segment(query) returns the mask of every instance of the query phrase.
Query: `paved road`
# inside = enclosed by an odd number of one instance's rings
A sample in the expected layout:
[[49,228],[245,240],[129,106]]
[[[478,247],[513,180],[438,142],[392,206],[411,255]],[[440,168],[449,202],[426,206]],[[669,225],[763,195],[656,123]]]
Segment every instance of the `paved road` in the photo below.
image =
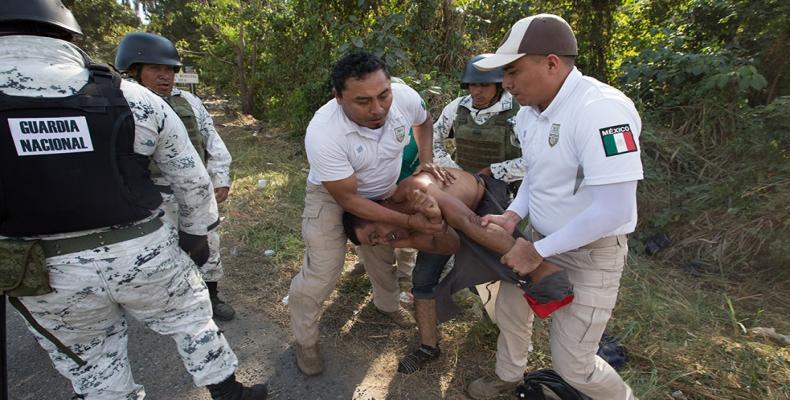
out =
[[[328,369],[345,372],[341,374],[327,374],[314,378],[305,378],[296,369],[289,343],[289,334],[283,329],[265,320],[257,313],[249,312],[250,308],[237,303],[238,319],[220,324],[240,361],[237,378],[244,383],[268,381],[273,399],[340,399],[365,398],[356,387],[364,378],[365,370],[356,371],[345,366],[344,356],[329,348],[325,348]],[[196,388],[180,362],[172,339],[156,334],[135,321],[130,321],[129,353],[136,381],[144,385],[147,393],[147,399],[200,400],[209,400],[208,392],[202,388]],[[57,373],[46,354],[37,344],[27,330],[22,319],[11,306],[7,304],[9,387],[11,400],[69,400],[73,395],[69,382]]]

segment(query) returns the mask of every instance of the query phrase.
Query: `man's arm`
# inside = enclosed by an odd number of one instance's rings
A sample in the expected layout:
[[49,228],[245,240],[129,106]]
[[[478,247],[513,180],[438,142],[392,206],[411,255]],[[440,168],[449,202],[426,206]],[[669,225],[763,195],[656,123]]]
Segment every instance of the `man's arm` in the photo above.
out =
[[522,156],[514,159],[508,160],[498,163],[493,163],[488,167],[489,175],[490,175],[499,180],[509,183],[515,182],[523,179],[525,172],[525,164]]
[[[508,254],[513,248],[516,241],[505,229],[498,225],[492,223],[484,227],[480,225],[480,217],[467,207],[463,202],[433,186],[428,186],[427,193],[435,197],[444,218],[448,225],[464,233],[471,239],[482,246],[498,254]],[[529,275],[535,283],[543,277],[560,270],[558,266],[545,262],[539,262],[537,266],[528,270],[519,265],[515,267],[506,262],[503,256],[503,262],[521,275]]]
[[135,118],[135,153],[150,156],[152,160],[159,168],[172,189],[179,205],[179,230],[194,235],[206,235],[207,229],[218,221],[217,205],[213,195],[213,189],[209,176],[189,138],[185,127],[170,106],[152,92],[132,82],[123,81],[121,87]]
[[460,168],[452,159],[446,149],[445,144],[445,140],[449,137],[452,130],[453,124],[457,111],[458,104],[463,97],[459,97],[451,102],[445,107],[437,120],[433,125],[433,152],[434,162],[441,167],[450,168]]
[[494,214],[483,216],[480,220],[481,225],[485,227],[492,223],[501,226],[507,233],[512,233],[520,221],[528,214],[529,206],[529,184],[528,175],[524,175],[524,177],[514,200],[505,212],[499,216]]
[[434,254],[449,255],[455,254],[460,249],[460,240],[455,230],[449,227],[446,231],[439,234],[431,235],[418,232],[411,233],[409,238],[399,240],[389,243],[393,248],[410,248]]
[[230,168],[232,157],[222,139],[214,126],[212,117],[200,99],[196,96],[188,92],[181,92],[181,96],[188,101],[194,111],[207,154],[206,167],[215,189],[215,196],[218,203],[223,202],[227,197],[231,185]]
[[322,182],[324,186],[342,208],[361,218],[369,220],[388,223],[430,234],[440,233],[444,231],[445,227],[443,223],[436,224],[430,223],[425,216],[421,214],[411,215],[401,213],[382,206],[375,202],[360,196],[357,192],[357,182],[356,175],[353,174],[347,178],[335,181],[328,181]]

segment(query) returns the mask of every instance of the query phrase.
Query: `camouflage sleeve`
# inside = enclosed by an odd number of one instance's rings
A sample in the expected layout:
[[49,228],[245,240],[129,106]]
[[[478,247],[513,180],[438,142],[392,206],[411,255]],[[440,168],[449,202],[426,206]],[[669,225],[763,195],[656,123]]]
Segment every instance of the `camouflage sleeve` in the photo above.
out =
[[214,126],[212,117],[199,98],[191,93],[187,92],[181,92],[181,94],[190,104],[194,110],[201,134],[203,138],[205,147],[208,154],[206,167],[215,188],[220,187],[231,187],[230,168],[232,157],[222,139]]
[[217,207],[210,178],[195,149],[191,144],[185,127],[173,110],[159,97],[135,83],[123,81],[122,89],[134,116],[135,122],[135,152],[149,157],[160,169],[173,190],[179,205],[179,230],[196,235],[206,235],[208,227],[216,222],[218,218]]
[[450,155],[447,151],[444,142],[450,135],[457,111],[458,104],[462,98],[460,97],[447,104],[441,114],[433,126],[433,153],[434,163],[443,167],[460,168],[452,159]]
[[491,169],[493,177],[508,183],[518,181],[523,179],[525,171],[525,166],[523,158],[519,157],[514,159],[498,163],[491,164]]

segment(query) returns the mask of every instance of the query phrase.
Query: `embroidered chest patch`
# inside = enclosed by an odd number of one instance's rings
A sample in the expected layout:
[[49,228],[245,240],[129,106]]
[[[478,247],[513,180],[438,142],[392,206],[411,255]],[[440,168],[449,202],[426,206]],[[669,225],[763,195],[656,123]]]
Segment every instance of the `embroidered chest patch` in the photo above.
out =
[[398,142],[402,142],[405,138],[406,132],[405,127],[401,126],[396,128],[395,127],[394,134],[395,132],[395,137]]
[[551,126],[548,139],[548,142],[551,147],[553,147],[557,144],[559,140],[560,128],[560,124],[553,123]]
[[605,155],[608,157],[637,151],[637,147],[629,124],[625,124],[599,129],[603,146],[605,151]]

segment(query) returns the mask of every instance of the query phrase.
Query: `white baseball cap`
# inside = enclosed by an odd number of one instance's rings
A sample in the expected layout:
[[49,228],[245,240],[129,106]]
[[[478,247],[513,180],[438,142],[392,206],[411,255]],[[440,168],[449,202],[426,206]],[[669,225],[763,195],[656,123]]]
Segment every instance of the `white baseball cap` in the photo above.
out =
[[569,24],[559,16],[551,14],[539,14],[518,20],[506,34],[495,54],[473,64],[477,69],[485,71],[499,68],[512,62],[525,55],[542,55],[555,54],[559,56],[578,56],[577,40]]

